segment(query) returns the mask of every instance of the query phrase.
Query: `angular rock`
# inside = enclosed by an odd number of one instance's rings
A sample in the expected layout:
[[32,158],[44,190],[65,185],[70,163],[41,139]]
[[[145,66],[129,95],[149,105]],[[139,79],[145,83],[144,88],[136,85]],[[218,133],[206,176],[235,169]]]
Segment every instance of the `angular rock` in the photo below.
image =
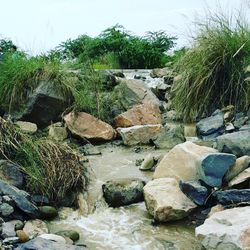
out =
[[24,227],[23,230],[31,239],[39,235],[44,234],[48,234],[48,228],[45,222],[41,221],[43,220],[35,219],[37,220],[31,220],[26,222]]
[[141,144],[149,144],[152,140],[156,138],[157,135],[161,132],[163,127],[161,126],[163,125],[160,124],[156,125],[139,125],[127,128],[117,128],[118,133],[121,135],[122,139],[124,144],[130,146]]
[[40,207],[39,208],[40,214],[42,219],[44,219],[49,220],[54,218],[57,217],[58,213],[58,210],[57,212],[56,208],[49,206],[42,206]]
[[18,188],[22,188],[24,180],[24,178],[23,174],[20,169],[20,167],[9,161],[5,160],[0,160],[0,172],[1,180],[3,180],[7,182],[9,184],[14,186]]
[[139,169],[143,171],[150,170],[154,167],[155,163],[154,156],[152,154],[148,154],[143,161]]
[[85,138],[89,140],[96,141],[108,141],[113,139],[116,135],[116,133],[114,129],[108,124],[98,119],[91,115],[84,112],[81,112],[77,113],[71,112],[64,117],[64,120],[68,129],[69,129],[71,133],[82,138]]
[[73,98],[70,92],[66,97],[65,93],[59,88],[55,87],[57,86],[51,82],[41,82],[34,92],[30,97],[25,111],[20,120],[36,123],[38,127],[44,127],[50,124],[59,120],[61,115],[72,102]]
[[222,184],[222,180],[225,174],[231,166],[233,166],[236,160],[236,158],[233,154],[219,153],[211,153],[203,158],[201,162],[201,166],[200,171],[201,179],[208,185],[212,187],[220,187]]
[[186,141],[186,140],[184,136],[184,128],[182,125],[170,124],[165,124],[161,132],[157,135],[155,140],[153,140],[153,142],[157,148],[164,149],[171,149],[175,146]]
[[219,191],[218,191],[212,194],[216,202],[221,204],[224,205],[237,205],[246,204],[250,205],[250,189],[229,189],[231,190]]
[[32,218],[36,218],[39,217],[39,211],[37,207],[27,199],[27,194],[25,194],[25,192],[13,186],[11,186],[6,183],[2,181],[0,181],[0,192],[5,195],[11,196],[17,207],[23,212],[27,215]]
[[146,206],[149,214],[153,216],[155,220],[162,222],[172,221],[181,219],[187,216],[196,206],[180,189],[178,183],[175,179],[171,178],[161,178],[149,182],[145,185],[144,190],[144,197]]
[[116,207],[118,207],[128,205],[142,201],[143,201],[143,188],[145,184],[145,182],[141,180],[137,179],[120,179],[113,181],[109,181],[102,186],[104,197],[109,206]]
[[1,236],[4,238],[15,237],[16,235],[15,229],[15,225],[19,222],[18,220],[14,220],[12,221],[6,222],[2,224],[2,232]]
[[84,248],[82,247],[73,245],[65,244],[60,243],[49,240],[44,239],[40,237],[38,237],[36,238],[18,246],[15,250],[37,250],[46,250],[44,249],[53,250],[65,250],[63,249],[72,250],[81,250]]
[[37,125],[34,123],[22,121],[18,121],[14,123],[17,125],[18,125],[18,126],[21,130],[22,132],[30,134],[33,134],[37,132]]
[[156,168],[154,175],[154,179],[161,178],[169,177],[174,178],[179,181],[180,180],[187,181],[196,180],[200,179],[200,174],[199,169],[201,165],[201,161],[204,157],[211,153],[217,152],[215,149],[207,147],[197,145],[191,142],[186,142],[176,146],[165,155]]
[[238,157],[246,155],[249,155],[250,157],[250,131],[246,131],[241,131],[228,134],[217,137],[216,144],[217,142],[217,148],[220,152],[231,153],[237,156]]
[[171,89],[171,85],[169,85],[165,83],[162,82],[156,85],[156,86],[151,88],[151,89],[153,92],[160,100],[165,101],[166,99],[168,100],[168,98],[167,98],[166,97],[168,93],[165,93]]
[[248,168],[243,171],[237,176],[231,180],[228,184],[228,187],[241,188],[250,188],[250,167]]
[[125,112],[115,117],[115,126],[118,127],[129,127],[137,125],[159,124],[163,123],[162,122],[161,115],[159,107],[151,103],[143,103],[145,104],[137,105],[133,106],[132,108]]
[[222,112],[219,112],[209,117],[203,119],[198,122],[196,126],[197,126],[197,131],[198,135],[207,137],[208,136],[213,138],[216,137],[224,132],[224,116]]
[[63,140],[67,139],[68,135],[67,129],[65,127],[61,127],[53,126],[54,125],[50,126],[49,131],[49,137],[57,141],[65,141]]
[[201,240],[203,246],[207,249],[218,249],[225,250],[223,249],[238,250],[245,250],[249,249],[250,244],[250,239],[249,235],[250,229],[250,206],[230,209],[215,213],[211,217],[206,220],[204,224],[200,226],[195,229],[196,236]]
[[230,167],[225,176],[225,181],[228,182],[230,181],[238,175],[243,171],[249,167],[250,167],[250,156],[243,156],[239,158],[237,158],[235,164],[231,167]]
[[181,181],[180,184],[180,188],[182,192],[196,204],[200,206],[202,206],[206,204],[206,201],[210,193],[210,192],[204,185],[203,187],[199,181],[189,181],[185,182]]
[[133,107],[134,105],[146,103],[150,103],[154,104],[160,108],[161,104],[157,97],[155,96],[151,90],[147,87],[146,86],[143,81],[139,80],[123,79],[119,79],[119,85],[115,87],[114,93],[115,93],[116,98],[117,102],[122,108],[125,111]]
[[152,69],[151,73],[150,71],[150,76],[153,78],[161,78],[165,76],[170,76],[174,77],[173,74],[172,70],[170,70],[170,69],[166,67],[167,68],[158,68]]

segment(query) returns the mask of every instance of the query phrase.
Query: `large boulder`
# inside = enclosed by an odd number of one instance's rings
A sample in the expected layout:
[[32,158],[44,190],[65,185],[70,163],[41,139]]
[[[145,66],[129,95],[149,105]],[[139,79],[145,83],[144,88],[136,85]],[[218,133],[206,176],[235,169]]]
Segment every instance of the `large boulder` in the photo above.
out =
[[36,218],[40,216],[39,210],[34,204],[27,199],[28,195],[27,193],[17,188],[6,183],[7,182],[0,181],[0,193],[2,193],[4,195],[10,196],[11,198],[14,202],[17,208],[18,208],[26,215],[31,218]]
[[20,120],[27,121],[35,123],[39,127],[44,127],[60,119],[60,116],[72,102],[73,98],[70,92],[65,96],[65,91],[58,87],[52,82],[41,82],[30,97],[25,110]]
[[115,126],[118,127],[129,127],[137,125],[157,124],[161,124],[162,122],[161,115],[159,107],[154,104],[150,103],[143,103],[145,104],[137,105],[133,106],[132,108],[125,112],[115,117]]
[[114,129],[108,124],[102,121],[87,113],[83,112],[76,113],[72,112],[63,117],[67,127],[72,134],[84,139],[86,138],[87,139],[91,141],[108,141],[113,139],[116,135],[116,133]]
[[144,197],[146,206],[149,213],[153,216],[155,220],[162,222],[172,221],[181,219],[187,216],[196,206],[184,193],[180,190],[178,181],[172,178],[161,178],[149,182],[145,185],[144,190]]
[[217,148],[220,152],[231,153],[237,156],[238,157],[245,155],[246,155],[250,156],[250,131],[246,130],[245,131],[241,131],[223,135],[218,137],[217,138],[216,143],[217,141]]
[[137,104],[150,103],[157,105],[155,106],[160,106],[161,104],[159,100],[158,99],[149,88],[145,85],[143,81],[139,80],[125,79],[119,79],[119,85],[115,87],[114,93],[117,101],[118,106],[119,106],[125,111],[131,108],[135,105]]
[[109,206],[116,207],[128,205],[142,201],[143,201],[143,188],[145,184],[145,182],[141,180],[137,179],[118,179],[120,180],[109,181],[102,186],[103,190],[104,197]]
[[219,203],[223,205],[240,205],[245,204],[250,205],[250,189],[229,189],[231,190],[219,191],[218,191],[212,194],[217,203]]
[[172,77],[172,82],[174,79],[173,71],[170,69],[166,67],[164,68],[158,68],[152,69],[151,73],[150,71],[150,76],[153,78],[161,78],[167,76]]
[[163,129],[162,129],[161,133],[158,134],[153,142],[157,148],[164,149],[171,149],[175,146],[186,141],[186,140],[184,136],[184,129],[183,125],[169,124],[165,124]]
[[197,180],[200,178],[200,174],[199,169],[201,165],[201,161],[203,158],[211,153],[215,153],[218,152],[214,149],[207,147],[197,145],[191,142],[186,142],[176,146],[165,155],[156,168],[154,175],[154,179],[161,178],[169,177],[185,181]]
[[68,244],[64,244],[60,243],[50,240],[39,237],[36,238],[18,246],[15,250],[37,250],[46,250],[44,249],[53,250],[61,250],[65,249],[70,250],[80,250],[84,248],[82,247]]
[[250,206],[230,209],[215,213],[208,218],[203,225],[200,226],[195,229],[196,235],[201,241],[205,249],[218,250],[230,249],[231,250],[245,250],[249,249],[250,243]]
[[141,144],[148,144],[155,139],[157,135],[161,132],[163,127],[162,126],[161,124],[156,124],[158,125],[139,125],[127,128],[117,128],[118,133],[119,133],[122,138],[124,144],[130,146]]
[[222,112],[218,111],[213,115],[209,117],[203,119],[198,122],[196,126],[197,126],[197,132],[200,136],[205,138],[210,137],[208,138],[212,137],[212,138],[216,137],[220,135],[224,132],[224,115]]

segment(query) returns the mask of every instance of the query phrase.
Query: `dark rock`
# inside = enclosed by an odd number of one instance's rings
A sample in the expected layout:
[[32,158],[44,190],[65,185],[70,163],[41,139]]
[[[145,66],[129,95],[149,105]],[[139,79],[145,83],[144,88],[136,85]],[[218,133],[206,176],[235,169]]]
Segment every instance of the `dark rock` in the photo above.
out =
[[40,237],[38,237],[36,238],[18,246],[15,250],[46,250],[44,249],[51,250],[73,250],[80,250],[84,248],[82,247],[66,244],[63,244],[59,243],[49,240],[44,239]]
[[124,78],[125,78],[125,75],[121,72],[117,71],[119,72],[113,72],[113,75],[117,77]]
[[188,182],[181,181],[180,183],[180,187],[183,193],[188,197],[196,204],[200,206],[202,206],[206,204],[206,201],[210,193],[210,192],[204,185],[203,187],[199,181],[186,181]]
[[30,97],[25,111],[20,119],[21,120],[32,122],[37,124],[38,127],[45,127],[52,123],[60,120],[60,116],[72,102],[73,98],[69,92],[67,98],[64,93],[51,82],[41,82],[39,86],[35,89],[34,93]]
[[134,79],[141,80],[146,80],[146,77],[139,75],[134,75]]
[[31,198],[32,202],[33,202],[38,205],[47,205],[49,204],[49,200],[48,197],[41,195],[32,195]]
[[223,205],[241,205],[245,204],[250,205],[250,189],[230,189],[232,190],[218,191],[213,194],[213,196],[216,201],[217,202]]
[[22,188],[24,180],[23,175],[23,174],[18,166],[6,160],[0,160],[0,171],[1,179],[9,183],[9,184],[19,188]]
[[224,116],[222,112],[218,112],[211,116],[203,119],[198,122],[196,126],[197,126],[197,133],[202,137],[209,137],[207,136],[214,138],[223,133],[225,128],[224,127]]
[[172,85],[174,81],[174,76],[164,76],[163,79],[165,84],[170,85]]
[[143,201],[143,188],[145,184],[145,182],[141,180],[137,179],[120,179],[113,181],[109,181],[102,186],[104,197],[109,206],[116,207],[118,207],[132,204],[138,202]]
[[1,192],[5,195],[11,196],[11,197],[15,203],[16,206],[23,212],[27,215],[32,218],[36,218],[39,217],[39,211],[37,207],[27,199],[27,195],[25,195],[25,192],[6,183],[2,181],[0,181],[0,192]]
[[56,233],[56,234],[61,236],[70,238],[74,243],[76,241],[79,240],[80,236],[78,232],[74,230],[63,230],[65,231],[60,231]]
[[217,137],[216,144],[217,142],[217,149],[221,152],[227,153],[231,153],[237,156],[238,157],[245,155],[249,155],[250,157],[250,131],[245,130],[247,131],[242,131],[236,132],[229,134],[224,135]]
[[156,96],[161,100],[164,101],[166,99],[165,96],[167,91],[171,89],[171,86],[164,83],[161,83],[156,86],[152,88],[151,89]]
[[116,76],[114,75],[115,74],[109,71],[105,71],[102,76],[102,83],[106,90],[112,90],[118,83],[116,79]]
[[58,212],[54,207],[48,206],[42,206],[40,207],[39,208],[40,214],[42,219],[49,220],[54,218],[57,217],[58,213]]

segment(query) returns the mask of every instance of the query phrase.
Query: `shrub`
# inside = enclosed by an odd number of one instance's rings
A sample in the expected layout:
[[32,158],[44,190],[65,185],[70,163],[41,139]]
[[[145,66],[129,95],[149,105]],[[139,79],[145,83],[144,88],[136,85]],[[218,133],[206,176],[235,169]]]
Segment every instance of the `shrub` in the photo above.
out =
[[23,172],[26,174],[27,178],[26,189],[33,193],[37,193],[47,195],[52,202],[57,203],[69,192],[78,191],[85,189],[88,182],[88,175],[86,167],[83,164],[78,154],[69,147],[46,139],[36,139],[24,134],[10,122],[0,118],[0,153],[2,157],[15,163],[22,167]]
[[208,17],[205,22],[199,24],[199,29],[192,48],[183,56],[177,66],[177,70],[182,76],[181,80],[176,83],[173,87],[173,104],[177,111],[181,113],[185,120],[193,120],[204,113],[208,115],[216,109],[230,104],[235,105],[236,109],[241,110],[245,110],[249,106],[250,96],[250,87],[248,83],[244,81],[244,69],[250,62],[250,30],[248,24],[239,16],[233,19],[225,17],[223,14],[215,14]]

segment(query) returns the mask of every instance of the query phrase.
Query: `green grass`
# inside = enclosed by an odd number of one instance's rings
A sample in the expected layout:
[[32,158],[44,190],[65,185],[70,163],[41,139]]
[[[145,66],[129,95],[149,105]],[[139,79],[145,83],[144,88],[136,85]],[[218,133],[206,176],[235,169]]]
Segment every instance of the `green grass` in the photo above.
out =
[[186,52],[177,65],[176,69],[182,76],[181,80],[175,83],[172,90],[172,96],[173,106],[182,116],[184,120],[194,120],[198,117],[204,114],[209,115],[216,109],[228,105],[234,105],[237,110],[247,110],[250,103],[250,85],[245,80],[244,69],[250,62],[250,30],[248,25],[239,15],[232,18],[227,17],[222,14],[213,14],[207,18],[204,22],[198,24],[199,28],[193,44],[193,47]]

